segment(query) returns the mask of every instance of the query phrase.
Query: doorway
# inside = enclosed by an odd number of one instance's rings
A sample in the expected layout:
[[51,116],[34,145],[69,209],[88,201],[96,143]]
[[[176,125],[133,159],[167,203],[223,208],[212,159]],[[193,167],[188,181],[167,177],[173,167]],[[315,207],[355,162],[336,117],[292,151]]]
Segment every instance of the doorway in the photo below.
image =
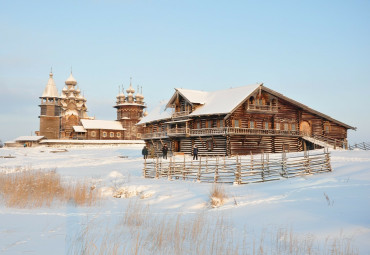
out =
[[307,121],[302,121],[300,124],[300,131],[303,135],[307,136],[311,136],[312,134],[312,129],[310,123]]

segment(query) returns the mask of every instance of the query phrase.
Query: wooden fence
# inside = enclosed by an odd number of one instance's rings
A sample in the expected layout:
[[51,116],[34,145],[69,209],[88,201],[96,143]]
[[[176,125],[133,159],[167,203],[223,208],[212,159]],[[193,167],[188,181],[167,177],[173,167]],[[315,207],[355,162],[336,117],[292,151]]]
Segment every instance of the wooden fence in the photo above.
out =
[[329,151],[324,149],[322,153],[316,151],[313,155],[307,152],[290,154],[288,157],[286,153],[280,154],[269,154],[253,155],[240,157],[238,156],[229,158],[225,157],[201,157],[197,160],[192,160],[188,157],[171,157],[166,160],[162,160],[161,158],[149,159],[144,160],[143,175],[146,178],[162,178],[188,180],[202,182],[245,184],[251,183],[271,181],[298,176],[332,171]]

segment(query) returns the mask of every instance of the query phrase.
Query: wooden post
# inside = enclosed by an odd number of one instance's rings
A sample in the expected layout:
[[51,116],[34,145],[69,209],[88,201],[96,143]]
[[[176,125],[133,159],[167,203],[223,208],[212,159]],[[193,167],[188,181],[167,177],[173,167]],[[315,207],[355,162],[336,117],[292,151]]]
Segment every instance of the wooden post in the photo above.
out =
[[216,165],[214,177],[214,183],[217,183],[218,179],[218,157],[216,157]]
[[[281,176],[287,178],[289,178],[288,173],[287,175],[286,162],[287,159],[286,158],[286,154],[284,151],[282,154],[282,164],[281,162],[282,166],[282,171]],[[285,173],[285,177],[284,175]]]
[[325,149],[324,151],[326,160],[326,164],[329,171],[331,172],[332,170],[330,160],[330,156],[329,151],[327,148],[326,153],[325,153]]
[[201,157],[199,157],[199,166],[197,176],[197,181],[200,182],[201,172]]
[[156,158],[155,169],[155,178],[158,179],[159,178],[158,169],[158,158]]
[[238,155],[236,157],[236,168],[235,172],[234,176],[235,174],[235,179],[234,184],[237,185],[241,184],[241,168]]
[[168,170],[168,180],[171,180],[172,178],[171,174],[172,168],[171,170],[172,166],[172,161],[173,157],[170,157],[170,160]]
[[186,178],[186,166],[185,155],[184,153],[184,158],[182,170],[183,180],[187,179]]
[[206,156],[206,172],[208,172],[208,156]]
[[309,174],[311,174],[310,164],[309,153],[310,152],[306,151],[304,153],[304,164],[305,172]]
[[265,181],[264,174],[265,176],[264,170],[265,172],[264,157],[264,153],[262,153],[261,156],[262,168],[261,177],[263,182]]
[[146,163],[146,159],[144,159],[144,163],[143,174],[144,178],[148,178],[146,177],[146,173],[147,167],[146,169],[147,164]]

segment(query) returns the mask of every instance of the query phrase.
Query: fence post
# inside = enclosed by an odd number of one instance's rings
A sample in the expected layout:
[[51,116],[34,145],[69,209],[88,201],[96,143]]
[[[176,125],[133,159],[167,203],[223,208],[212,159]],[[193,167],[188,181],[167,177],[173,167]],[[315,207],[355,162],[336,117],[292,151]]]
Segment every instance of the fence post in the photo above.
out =
[[201,172],[201,155],[199,158],[199,164],[197,176],[197,181],[200,182]]
[[214,179],[214,183],[217,183],[218,179],[218,165],[219,161],[218,163],[218,157],[216,157],[216,165]]
[[159,178],[158,169],[158,158],[156,158],[155,169],[155,178],[158,179]]
[[264,170],[265,172],[264,157],[264,153],[261,154],[262,168],[261,177],[263,182],[265,181],[264,174],[265,176]]
[[309,174],[311,174],[310,164],[309,153],[310,152],[306,151],[304,153],[304,164],[305,172]]
[[234,184],[238,185],[241,184],[241,168],[238,155],[236,157],[236,168],[235,172],[234,176],[235,174],[235,179]]
[[184,156],[183,167],[181,168],[182,170],[183,180],[187,179],[186,178],[186,166],[185,153]]
[[330,156],[329,151],[327,148],[326,152],[325,154],[325,150],[324,150],[326,161],[327,167],[330,172],[332,171],[330,160]]
[[[286,154],[284,151],[282,154],[282,164],[281,162],[282,166],[282,171],[281,175],[282,177],[289,178],[289,177],[286,170]],[[285,177],[284,175],[285,173]]]
[[171,180],[172,178],[171,174],[172,168],[172,163],[173,157],[170,157],[170,160],[168,170],[168,175],[167,173],[168,177],[168,180]]
[[146,159],[144,159],[144,163],[143,174],[144,178],[148,178],[146,176]]

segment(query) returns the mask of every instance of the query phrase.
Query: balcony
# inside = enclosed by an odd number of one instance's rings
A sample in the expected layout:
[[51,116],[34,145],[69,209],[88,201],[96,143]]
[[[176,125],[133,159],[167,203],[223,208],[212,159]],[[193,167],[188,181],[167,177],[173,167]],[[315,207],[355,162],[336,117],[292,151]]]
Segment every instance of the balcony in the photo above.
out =
[[170,136],[180,136],[189,135],[190,133],[190,129],[188,128],[171,128],[173,129],[168,129],[167,131],[167,135]]
[[225,127],[220,128],[207,128],[199,129],[179,128],[175,128],[167,130],[167,132],[156,132],[144,134],[142,136],[143,139],[147,139],[164,138],[179,136],[205,136],[226,135],[256,135],[269,136],[267,135],[275,136],[279,135],[284,136],[299,136],[303,135],[298,130],[292,131],[294,130],[286,130],[264,129],[241,128]]
[[167,132],[154,132],[152,133],[148,133],[142,134],[142,139],[150,139],[167,138],[168,136],[167,137]]
[[252,104],[248,104],[247,107],[247,111],[264,112],[278,112],[278,106],[266,105],[260,105]]
[[227,128],[226,134],[227,133],[228,134],[239,135],[237,134],[244,135],[274,135],[293,136],[300,136],[300,132],[296,130],[284,130],[268,129],[264,129],[244,128]]

